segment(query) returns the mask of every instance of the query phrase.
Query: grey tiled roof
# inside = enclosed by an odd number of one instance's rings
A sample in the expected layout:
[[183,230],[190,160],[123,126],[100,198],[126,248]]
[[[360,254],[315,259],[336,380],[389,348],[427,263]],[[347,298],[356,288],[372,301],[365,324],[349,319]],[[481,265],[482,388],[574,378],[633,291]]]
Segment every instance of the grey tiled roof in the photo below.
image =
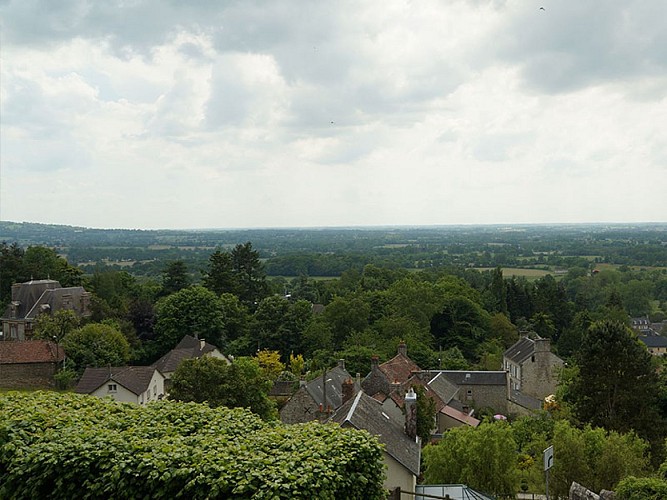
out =
[[341,406],[329,420],[343,426],[351,426],[357,429],[365,430],[371,434],[377,436],[379,441],[385,445],[385,451],[415,475],[419,475],[420,469],[420,444],[405,434],[402,423],[398,422],[382,411],[382,405],[362,391],[356,396]]
[[507,372],[503,371],[481,371],[445,370],[434,371],[434,374],[439,372],[450,382],[457,385],[506,385]]
[[519,391],[512,390],[510,400],[525,408],[533,410],[538,410],[542,408],[542,401],[531,396],[525,394]]
[[323,378],[320,376],[310,381],[306,386],[306,389],[317,405],[321,404],[326,408],[327,406],[333,409],[338,408],[342,403],[342,383],[352,377],[343,367],[337,366],[326,371],[326,401],[324,401],[324,397]]
[[520,364],[534,354],[535,350],[535,342],[531,339],[527,337],[524,337],[518,341],[504,352],[504,357],[518,364]]
[[[199,358],[217,349],[214,345],[201,341],[190,335],[185,335],[176,347],[167,353],[152,365],[156,367],[163,373],[170,373],[174,372],[180,363],[186,359]],[[204,343],[202,348],[202,342]]]
[[460,389],[446,377],[442,375],[442,372],[438,372],[432,377],[428,383],[428,385],[445,403],[449,403],[455,396]]
[[86,368],[75,389],[75,393],[90,394],[107,382],[113,381],[121,385],[135,394],[139,395],[147,390],[151,380],[156,370],[155,366],[126,366],[122,367]]
[[659,335],[650,335],[646,336],[642,335],[638,336],[639,340],[643,343],[648,347],[657,348],[667,348],[667,338]]

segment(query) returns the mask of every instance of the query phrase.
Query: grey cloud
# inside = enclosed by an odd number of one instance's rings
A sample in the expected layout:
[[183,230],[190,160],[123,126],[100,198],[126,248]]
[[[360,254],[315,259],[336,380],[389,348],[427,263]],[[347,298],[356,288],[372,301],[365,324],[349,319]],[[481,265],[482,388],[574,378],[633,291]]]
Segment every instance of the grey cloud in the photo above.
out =
[[590,84],[610,80],[624,81],[662,73],[667,66],[667,25],[662,2],[641,0],[610,0],[603,3],[593,0],[565,0],[557,2],[545,2],[545,11],[536,6],[522,9],[518,15],[507,18],[507,22],[486,41],[484,49],[490,49],[490,57],[498,55],[509,62],[520,64],[526,82],[543,91],[554,93],[574,90]]

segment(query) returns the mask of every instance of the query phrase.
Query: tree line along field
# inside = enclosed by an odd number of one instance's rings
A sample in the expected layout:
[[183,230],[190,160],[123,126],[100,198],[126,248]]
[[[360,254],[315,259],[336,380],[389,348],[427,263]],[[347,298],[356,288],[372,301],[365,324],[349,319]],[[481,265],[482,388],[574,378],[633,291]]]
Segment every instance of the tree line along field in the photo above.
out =
[[215,248],[229,249],[239,243],[251,241],[265,263],[268,276],[336,276],[351,268],[361,269],[366,264],[414,269],[448,266],[538,268],[549,270],[585,265],[590,261],[609,264],[663,267],[667,265],[666,224],[626,225],[560,225],[413,227],[381,228],[344,228],[180,231],[108,230],[24,223],[0,222],[0,241],[15,242],[21,246],[42,245],[57,249],[70,263],[81,267],[87,272],[104,267],[124,269],[137,276],[159,277],[162,264],[170,260],[184,260],[192,270],[203,268],[208,257]]

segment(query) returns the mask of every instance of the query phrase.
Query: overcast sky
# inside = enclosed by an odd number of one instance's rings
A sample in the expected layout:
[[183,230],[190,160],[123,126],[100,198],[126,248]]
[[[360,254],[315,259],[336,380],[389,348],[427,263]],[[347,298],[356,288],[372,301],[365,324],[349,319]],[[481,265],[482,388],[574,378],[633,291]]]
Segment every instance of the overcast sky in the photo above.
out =
[[646,222],[667,220],[667,18],[664,0],[487,0],[342,1],[0,0],[1,48],[0,219],[97,227],[132,228],[200,228],[582,222]]

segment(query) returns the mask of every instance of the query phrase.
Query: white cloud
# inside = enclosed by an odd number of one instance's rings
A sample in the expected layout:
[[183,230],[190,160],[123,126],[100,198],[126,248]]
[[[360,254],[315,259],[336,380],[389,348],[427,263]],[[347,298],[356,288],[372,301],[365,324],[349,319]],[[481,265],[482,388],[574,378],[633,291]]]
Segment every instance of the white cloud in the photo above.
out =
[[[111,4],[77,1],[53,3],[33,0],[0,5],[3,20],[0,218],[107,227],[214,227],[664,220],[667,204],[662,190],[667,179],[667,143],[661,127],[667,120],[666,23],[658,2],[617,2],[605,10],[589,0],[545,2],[546,10],[520,1],[388,2],[318,4],[306,1],[178,4],[141,0]],[[627,195],[628,187],[641,187],[643,200]]]

